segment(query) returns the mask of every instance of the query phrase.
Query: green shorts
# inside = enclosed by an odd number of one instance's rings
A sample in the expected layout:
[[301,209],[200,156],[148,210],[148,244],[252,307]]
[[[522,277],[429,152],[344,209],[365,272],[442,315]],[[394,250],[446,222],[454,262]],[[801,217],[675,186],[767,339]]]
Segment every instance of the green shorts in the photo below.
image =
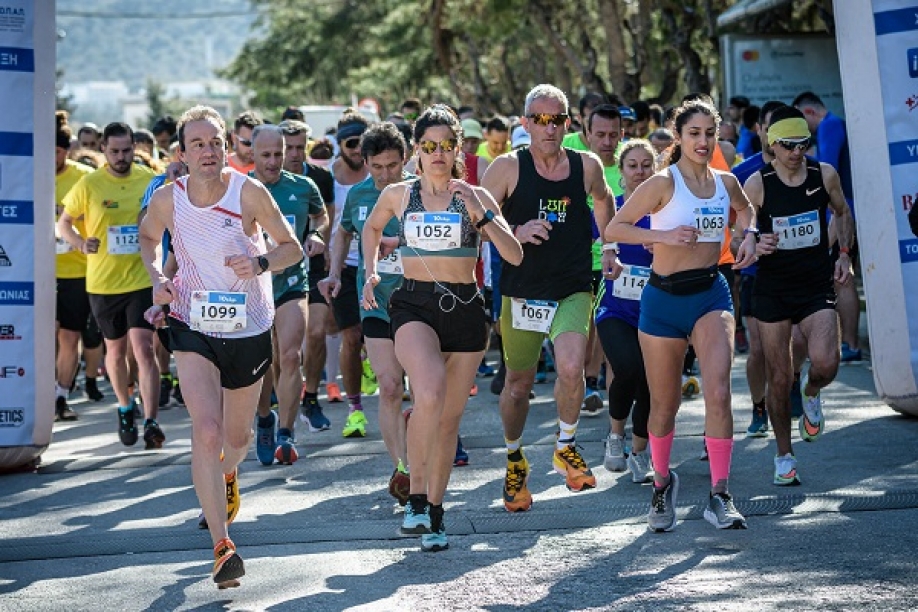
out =
[[535,368],[539,360],[541,346],[546,334],[553,342],[561,333],[572,332],[588,336],[592,307],[592,296],[586,292],[572,294],[560,301],[548,334],[525,330],[513,329],[512,322],[511,298],[503,295],[500,318],[500,330],[505,362],[509,370],[522,371]]

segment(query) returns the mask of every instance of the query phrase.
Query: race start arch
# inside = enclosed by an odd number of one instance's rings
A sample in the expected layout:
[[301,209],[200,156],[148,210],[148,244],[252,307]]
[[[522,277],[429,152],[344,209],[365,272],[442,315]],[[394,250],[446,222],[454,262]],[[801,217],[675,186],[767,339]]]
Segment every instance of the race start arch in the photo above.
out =
[[868,322],[874,379],[879,396],[896,410],[918,416],[918,249],[918,238],[910,230],[907,214],[918,198],[918,0],[834,0],[835,24],[845,105],[857,216],[857,229],[864,285],[869,307]]

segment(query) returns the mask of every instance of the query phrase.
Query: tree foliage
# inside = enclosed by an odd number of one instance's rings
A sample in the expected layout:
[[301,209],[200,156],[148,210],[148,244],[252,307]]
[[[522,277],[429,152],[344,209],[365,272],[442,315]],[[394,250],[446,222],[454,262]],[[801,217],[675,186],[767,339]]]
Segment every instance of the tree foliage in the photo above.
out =
[[[425,101],[474,106],[483,116],[493,112],[518,113],[525,94],[535,83],[553,82],[576,99],[588,90],[615,93],[627,101],[643,99],[666,104],[685,91],[711,92],[719,80],[717,16],[737,0],[433,0],[251,0],[259,12],[259,36],[249,39],[223,74],[254,91],[253,104],[267,109],[305,103],[349,103],[353,97],[373,96],[387,109],[397,108],[403,98],[414,95]],[[757,31],[777,31],[789,25],[799,30],[820,28],[816,15],[825,18],[824,0],[808,0],[785,10],[784,21],[767,16],[747,25]]]

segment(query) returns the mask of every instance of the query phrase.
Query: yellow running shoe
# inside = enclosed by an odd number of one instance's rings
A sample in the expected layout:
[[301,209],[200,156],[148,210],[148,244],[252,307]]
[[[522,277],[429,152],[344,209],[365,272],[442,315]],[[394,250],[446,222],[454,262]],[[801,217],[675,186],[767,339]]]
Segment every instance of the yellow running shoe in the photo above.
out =
[[238,485],[238,467],[230,474],[224,474],[226,490],[227,514],[227,524],[232,523],[239,511],[241,504],[241,498]]
[[245,575],[244,565],[240,556],[236,552],[235,544],[228,538],[224,538],[217,543],[214,547],[214,555],[215,559],[213,571],[213,580],[217,585],[219,589],[233,588],[240,586],[239,578]]
[[503,492],[503,499],[505,507],[508,512],[519,512],[528,511],[532,504],[532,496],[527,486],[529,471],[529,465],[521,448],[519,450],[508,454],[507,467]]
[[364,414],[363,410],[355,410],[350,413],[342,432],[343,437],[347,438],[356,437],[365,437],[367,420]]
[[566,484],[569,490],[576,492],[596,487],[596,479],[582,457],[572,443],[561,450],[555,450],[553,460],[553,464],[556,471],[566,477]]
[[371,366],[369,359],[363,359],[362,365],[361,392],[365,395],[371,396],[375,394],[379,387],[377,378]]

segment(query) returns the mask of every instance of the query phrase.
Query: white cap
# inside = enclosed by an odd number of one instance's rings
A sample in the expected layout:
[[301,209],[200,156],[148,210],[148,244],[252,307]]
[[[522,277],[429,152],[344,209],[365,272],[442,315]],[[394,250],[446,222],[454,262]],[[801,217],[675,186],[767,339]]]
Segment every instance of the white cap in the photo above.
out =
[[522,125],[520,125],[513,129],[511,139],[511,148],[516,149],[523,146],[527,146],[531,144],[531,135],[526,131]]

